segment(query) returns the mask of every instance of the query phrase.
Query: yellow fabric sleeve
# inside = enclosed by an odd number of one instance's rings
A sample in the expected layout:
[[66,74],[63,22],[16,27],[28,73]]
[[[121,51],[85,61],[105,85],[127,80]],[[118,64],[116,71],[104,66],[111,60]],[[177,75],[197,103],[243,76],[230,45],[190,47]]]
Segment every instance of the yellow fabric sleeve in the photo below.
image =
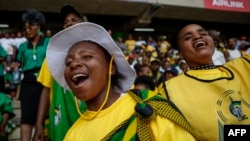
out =
[[39,74],[37,80],[39,82],[44,86],[51,88],[52,81],[52,77],[48,67],[47,61],[46,57],[44,60]]
[[[85,140],[98,141],[102,139],[106,135],[126,119],[128,119],[135,112],[134,109],[136,102],[129,94],[124,94],[114,103],[109,107],[101,111],[95,118],[91,120],[87,120],[81,117],[74,123],[68,131],[66,137],[65,135],[64,141],[81,141]],[[150,121],[148,125],[152,134],[151,133],[152,140],[157,141],[162,141],[166,140],[173,141],[195,141],[196,139],[188,132],[186,130],[170,120],[163,117],[157,116],[154,120]],[[96,112],[87,110],[84,114],[84,117],[91,117],[96,114]],[[96,130],[98,126],[98,131]]]

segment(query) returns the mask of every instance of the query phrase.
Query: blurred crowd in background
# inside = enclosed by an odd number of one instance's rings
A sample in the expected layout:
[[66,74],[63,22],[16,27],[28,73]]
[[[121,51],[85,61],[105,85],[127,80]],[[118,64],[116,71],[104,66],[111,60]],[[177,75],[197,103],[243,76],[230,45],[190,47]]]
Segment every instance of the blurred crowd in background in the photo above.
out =
[[[109,33],[113,38],[124,54],[131,67],[136,71],[137,77],[134,83],[134,88],[143,89],[149,89],[154,91],[158,91],[166,81],[190,69],[184,58],[180,55],[179,46],[174,42],[169,40],[167,36],[163,35],[154,36],[146,35],[135,35],[132,33],[121,34],[125,36],[113,36],[112,29],[107,29]],[[27,42],[27,46],[29,47],[28,43],[33,43],[33,57],[29,58],[38,61],[39,60],[40,64],[30,64],[26,65],[26,69],[31,66],[37,69],[36,65],[40,68],[45,56],[45,50],[39,50],[43,55],[43,59],[36,55],[36,48],[40,43],[40,39],[45,38],[49,40],[54,35],[50,29],[40,30],[40,24],[30,22],[24,24],[24,31],[21,30],[16,32],[5,32],[0,35],[0,92],[8,95],[10,99],[18,98],[18,88],[23,77],[22,60],[18,59],[19,46]],[[214,40],[214,44],[216,48],[213,57],[213,63],[216,65],[222,65],[227,62],[240,57],[250,52],[250,38],[244,35],[240,36],[229,36],[221,34],[219,30],[210,29],[208,32]],[[16,71],[11,64],[17,61],[22,64]],[[34,30],[32,35],[27,35],[29,30]],[[26,58],[25,62],[29,63],[30,61]],[[38,100],[39,102],[40,93],[38,94]],[[32,98],[28,97],[29,102]]]
[[[114,40],[123,52],[132,68],[134,68],[139,76],[143,74],[149,76],[153,79],[155,86],[158,86],[163,80],[167,80],[179,74],[188,69],[188,66],[185,62],[185,58],[182,58],[179,53],[178,46],[168,40],[167,36],[161,35],[157,37],[148,36],[146,37],[142,35],[134,36],[133,33],[129,33],[129,34],[125,36],[121,36]],[[226,62],[250,52],[250,43],[249,38],[243,35],[239,37],[233,36],[228,37],[225,35],[221,35],[220,31],[212,29],[208,31],[210,35],[214,38],[216,49],[213,58],[215,65],[221,65]],[[1,62],[3,64],[4,68],[2,73],[4,77],[4,82],[7,93],[10,93],[9,89],[13,88],[13,75],[9,67],[10,67],[11,62],[15,61],[19,46],[19,45],[27,40],[22,30],[17,32],[6,32],[0,35],[0,44],[1,46],[7,54],[5,63]],[[42,32],[43,36],[50,37],[54,34],[48,29]],[[111,35],[112,37],[112,29],[107,29]],[[168,76],[170,72],[171,76]]]

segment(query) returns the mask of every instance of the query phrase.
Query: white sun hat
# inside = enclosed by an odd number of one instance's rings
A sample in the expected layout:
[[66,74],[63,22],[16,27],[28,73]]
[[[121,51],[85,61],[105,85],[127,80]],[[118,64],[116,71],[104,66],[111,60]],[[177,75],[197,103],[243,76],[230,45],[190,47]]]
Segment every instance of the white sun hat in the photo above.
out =
[[46,56],[49,69],[54,79],[63,87],[70,90],[69,86],[68,86],[64,77],[65,63],[65,59],[69,49],[75,44],[81,41],[91,41],[96,43],[105,49],[109,54],[114,56],[114,61],[120,74],[123,75],[123,78],[117,80],[121,88],[115,88],[119,92],[124,92],[130,89],[135,80],[136,74],[134,70],[130,66],[125,57],[123,53],[106,30],[106,29],[99,25],[92,23],[88,22],[84,22],[72,26],[68,28],[61,31],[52,37],[48,45]]

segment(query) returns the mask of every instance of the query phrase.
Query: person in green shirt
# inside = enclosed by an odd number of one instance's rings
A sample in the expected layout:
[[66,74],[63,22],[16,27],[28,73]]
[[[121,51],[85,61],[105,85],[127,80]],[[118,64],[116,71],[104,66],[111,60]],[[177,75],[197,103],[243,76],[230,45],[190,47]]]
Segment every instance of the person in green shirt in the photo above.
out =
[[21,123],[20,127],[21,135],[21,141],[30,141],[32,136],[32,131],[36,121],[37,114],[39,103],[41,93],[43,88],[41,84],[37,80],[38,75],[44,59],[45,58],[47,46],[49,42],[49,38],[44,37],[41,33],[42,28],[46,22],[43,13],[42,13],[35,9],[31,8],[26,11],[22,14],[23,26],[25,34],[27,41],[23,43],[19,46],[18,55],[17,53],[16,62],[11,63],[11,68],[12,70],[16,69],[20,67],[22,68],[23,77],[20,83],[21,87],[20,88],[20,94],[19,96],[21,108]]
[[0,46],[0,92],[4,92],[5,90],[5,79],[4,75],[6,60],[6,51],[2,48],[4,47]]
[[15,115],[13,111],[13,107],[12,104],[11,99],[7,94],[0,92],[0,108],[1,106],[0,111],[0,141],[8,141],[8,132],[6,131],[6,127],[8,123],[8,121],[14,117]]

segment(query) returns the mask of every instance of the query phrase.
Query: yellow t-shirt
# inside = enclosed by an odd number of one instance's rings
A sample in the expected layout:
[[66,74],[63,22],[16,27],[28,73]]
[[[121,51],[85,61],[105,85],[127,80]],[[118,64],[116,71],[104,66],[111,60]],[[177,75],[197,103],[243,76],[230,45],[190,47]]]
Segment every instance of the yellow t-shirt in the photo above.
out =
[[156,47],[154,47],[150,45],[148,45],[145,50],[145,51],[149,51],[152,52],[152,57],[155,58],[159,55],[157,53],[155,48]]
[[52,77],[48,67],[47,61],[46,57],[44,60],[39,74],[37,80],[39,82],[44,86],[51,88],[52,86],[51,87],[52,83]]
[[[129,94],[124,94],[114,103],[109,107],[101,111],[95,118],[91,120],[87,120],[81,117],[77,120],[67,133],[63,141],[99,141],[103,138],[117,126],[121,124],[124,120],[128,119],[131,115],[135,113],[134,109],[136,102]],[[155,120],[150,121],[149,124],[151,130],[152,136],[154,141],[160,141],[164,140],[175,141],[193,141],[195,140],[193,136],[183,128],[171,121],[163,117],[157,116]],[[97,113],[93,111],[86,111],[83,116],[86,117],[91,117]]]
[[169,49],[171,46],[171,44],[167,41],[163,41],[160,46],[159,48],[160,52],[167,53]]
[[[250,76],[249,72],[250,68],[250,55],[248,55],[246,60],[241,58],[227,63],[224,66],[226,67],[220,67],[215,69],[207,70],[190,70],[185,73],[180,74],[176,77],[171,79],[166,82],[166,87],[171,101],[179,108],[198,134],[201,140],[218,141],[223,141],[223,129],[224,125],[229,124],[250,124],[250,94],[249,96],[250,88],[249,84]],[[165,89],[161,88],[160,93],[165,94],[164,90]]]
[[134,40],[126,40],[125,43],[126,47],[127,45],[128,51],[128,52],[132,52],[135,48],[136,44],[136,41]]

